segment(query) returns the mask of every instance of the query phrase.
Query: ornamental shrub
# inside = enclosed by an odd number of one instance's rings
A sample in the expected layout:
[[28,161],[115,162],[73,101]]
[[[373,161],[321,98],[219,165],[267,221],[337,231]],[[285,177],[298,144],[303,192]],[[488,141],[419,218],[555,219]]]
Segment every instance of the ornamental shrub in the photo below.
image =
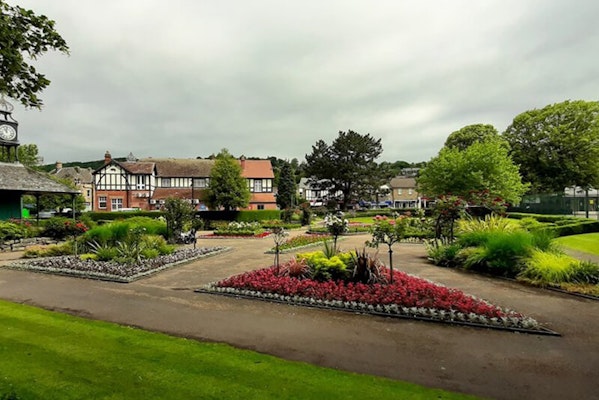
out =
[[78,236],[88,231],[88,227],[81,221],[73,221],[72,219],[63,217],[54,217],[46,221],[42,235],[45,236],[60,240],[72,236]]
[[551,285],[557,285],[561,283],[588,283],[599,278],[599,268],[596,264],[594,267],[588,265],[582,266],[580,261],[570,256],[563,254],[546,252],[535,250],[530,257],[526,260],[525,267],[518,275],[518,279],[542,286]]

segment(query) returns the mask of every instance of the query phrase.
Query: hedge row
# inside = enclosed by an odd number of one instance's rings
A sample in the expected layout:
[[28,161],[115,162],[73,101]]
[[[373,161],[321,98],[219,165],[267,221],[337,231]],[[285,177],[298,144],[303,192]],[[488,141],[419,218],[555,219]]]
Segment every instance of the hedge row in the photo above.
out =
[[552,223],[556,223],[557,221],[561,221],[566,220],[574,222],[575,221],[584,221],[585,219],[580,218],[568,215],[554,215],[538,214],[530,213],[512,212],[508,212],[508,217],[514,219],[533,218],[539,222]]

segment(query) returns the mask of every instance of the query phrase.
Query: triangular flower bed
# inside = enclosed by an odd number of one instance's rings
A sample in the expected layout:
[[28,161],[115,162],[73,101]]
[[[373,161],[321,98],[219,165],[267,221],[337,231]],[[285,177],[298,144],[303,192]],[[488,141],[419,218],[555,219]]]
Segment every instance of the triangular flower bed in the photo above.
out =
[[393,284],[368,284],[337,281],[318,281],[310,279],[301,279],[276,274],[279,269],[272,267],[251,271],[230,277],[196,290],[198,292],[211,293],[280,302],[290,304],[332,309],[385,316],[464,325],[546,335],[560,335],[555,332],[543,327],[535,320],[514,311],[503,309],[488,302],[463,293],[462,291],[445,287],[395,270]]

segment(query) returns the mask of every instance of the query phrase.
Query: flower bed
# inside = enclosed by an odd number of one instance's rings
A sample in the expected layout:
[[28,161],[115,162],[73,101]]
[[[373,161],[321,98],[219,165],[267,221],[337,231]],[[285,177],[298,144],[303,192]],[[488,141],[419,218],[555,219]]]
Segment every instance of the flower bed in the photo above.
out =
[[[282,253],[288,252],[303,248],[321,244],[328,240],[332,240],[331,236],[326,234],[322,234],[318,235],[314,234],[308,235],[309,234],[304,234],[289,239],[279,246],[279,251]],[[275,247],[267,251],[267,253],[275,253]]]
[[123,264],[111,261],[106,262],[89,259],[83,259],[78,256],[65,256],[40,258],[14,262],[8,265],[9,268],[23,270],[79,277],[128,283],[164,270],[196,259],[213,255],[229,250],[227,247],[205,247],[194,249],[180,249],[171,254],[145,260],[130,264]]
[[229,295],[242,296],[287,303],[338,309],[355,312],[377,314],[394,317],[413,318],[431,321],[480,326],[492,328],[543,334],[558,334],[543,327],[535,320],[510,310],[506,310],[457,290],[448,288],[401,272],[396,272],[394,282],[390,284],[368,284],[338,281],[318,281],[310,279],[299,279],[288,276],[278,275],[275,266],[240,274],[206,286],[198,291]]

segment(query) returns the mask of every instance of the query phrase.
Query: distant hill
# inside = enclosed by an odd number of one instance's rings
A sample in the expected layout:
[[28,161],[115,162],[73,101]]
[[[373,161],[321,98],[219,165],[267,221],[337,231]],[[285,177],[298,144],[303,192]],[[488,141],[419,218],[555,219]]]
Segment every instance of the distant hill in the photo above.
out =
[[[82,162],[79,161],[63,163],[63,167],[71,167],[90,168],[94,171],[104,165],[104,159],[99,160]],[[56,164],[54,163],[52,164],[48,164],[37,167],[40,171],[50,172],[56,168]],[[115,158],[112,160],[119,161],[126,161],[125,156],[120,158]]]

